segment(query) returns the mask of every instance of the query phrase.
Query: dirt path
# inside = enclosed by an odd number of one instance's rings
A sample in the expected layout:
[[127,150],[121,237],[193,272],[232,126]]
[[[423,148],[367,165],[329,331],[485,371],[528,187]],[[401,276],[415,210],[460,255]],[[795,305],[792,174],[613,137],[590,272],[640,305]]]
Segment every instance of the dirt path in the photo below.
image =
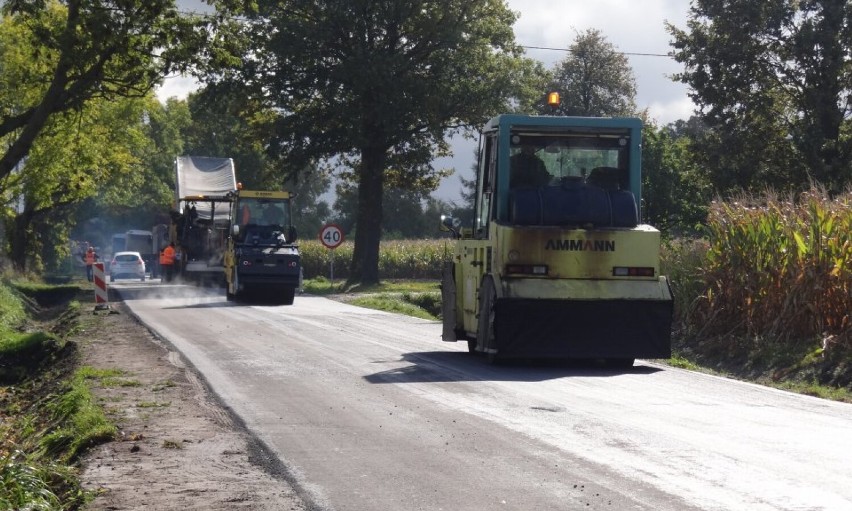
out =
[[180,356],[133,318],[120,302],[111,307],[116,314],[99,313],[80,317],[82,329],[74,338],[80,347],[83,365],[101,369],[118,369],[124,374],[111,382],[94,386],[95,393],[120,431],[118,440],[93,448],[85,458],[81,477],[86,488],[100,492],[86,510],[281,510],[302,511],[307,509],[291,484],[286,468],[277,462],[221,407],[192,370],[184,365]]

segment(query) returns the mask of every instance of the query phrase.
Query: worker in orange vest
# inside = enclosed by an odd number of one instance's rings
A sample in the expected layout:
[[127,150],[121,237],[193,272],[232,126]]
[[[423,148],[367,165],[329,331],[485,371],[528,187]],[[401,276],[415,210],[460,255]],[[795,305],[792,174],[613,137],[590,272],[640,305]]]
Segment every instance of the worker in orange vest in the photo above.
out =
[[88,282],[93,282],[93,264],[98,261],[99,257],[92,246],[89,246],[86,252],[83,257],[83,259],[86,265],[86,272]]
[[247,204],[243,204],[241,211],[241,225],[244,226],[251,222],[251,209]]
[[168,282],[172,281],[175,257],[175,252],[174,243],[172,242],[161,251],[159,259],[164,281]]

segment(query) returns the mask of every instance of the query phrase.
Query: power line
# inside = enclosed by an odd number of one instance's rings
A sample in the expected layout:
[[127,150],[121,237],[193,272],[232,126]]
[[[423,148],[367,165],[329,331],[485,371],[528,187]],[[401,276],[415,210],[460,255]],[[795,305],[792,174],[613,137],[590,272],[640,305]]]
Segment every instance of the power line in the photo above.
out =
[[[671,55],[667,54],[654,53],[632,52],[615,51],[617,53],[628,56],[666,57],[671,59]],[[521,47],[527,49],[544,50],[551,51],[572,52],[571,48],[546,47],[542,46],[518,45]],[[212,13],[207,13],[195,11],[188,11],[178,10],[178,14],[195,16],[207,19],[211,19],[216,16]],[[236,17],[228,16],[229,19],[243,19],[240,17]]]
[[[671,58],[671,55],[667,54],[652,53],[626,52],[616,51],[613,53],[618,53],[623,55],[632,56],[639,56],[662,57],[666,57]],[[526,49],[547,50],[553,51],[572,52],[573,50],[569,48],[544,47],[540,46],[534,46],[520,45],[521,47]]]

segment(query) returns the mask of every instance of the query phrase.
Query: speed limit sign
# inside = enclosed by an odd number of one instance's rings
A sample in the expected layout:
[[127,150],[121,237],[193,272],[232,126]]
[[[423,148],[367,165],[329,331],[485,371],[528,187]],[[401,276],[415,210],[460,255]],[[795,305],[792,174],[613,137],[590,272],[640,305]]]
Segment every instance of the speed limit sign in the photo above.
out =
[[332,224],[326,224],[320,229],[319,238],[322,244],[329,249],[333,249],[339,246],[344,240],[344,235],[342,230],[338,225]]

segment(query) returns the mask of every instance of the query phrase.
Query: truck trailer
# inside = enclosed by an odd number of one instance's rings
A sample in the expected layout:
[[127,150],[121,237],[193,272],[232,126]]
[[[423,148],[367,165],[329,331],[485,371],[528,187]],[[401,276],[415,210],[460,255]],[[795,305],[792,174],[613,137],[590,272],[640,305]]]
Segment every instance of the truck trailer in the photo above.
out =
[[443,341],[467,340],[469,352],[484,353],[490,362],[512,358],[531,359],[546,358],[600,360],[614,366],[631,367],[636,358],[668,358],[671,354],[670,337],[673,301],[668,279],[660,273],[660,231],[641,222],[641,119],[631,118],[592,118],[549,116],[500,115],[490,120],[480,134],[474,218],[472,225],[464,226],[451,217],[442,217],[442,226],[457,238],[452,261],[444,267],[442,281]]

